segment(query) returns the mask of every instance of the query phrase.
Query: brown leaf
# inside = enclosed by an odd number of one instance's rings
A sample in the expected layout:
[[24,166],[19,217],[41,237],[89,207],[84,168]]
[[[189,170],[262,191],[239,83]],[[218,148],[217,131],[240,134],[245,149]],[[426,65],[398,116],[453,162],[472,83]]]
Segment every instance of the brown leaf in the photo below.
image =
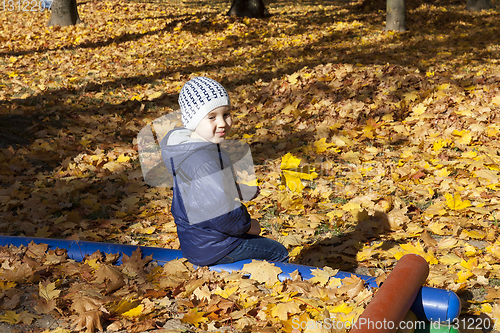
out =
[[49,313],[56,308],[56,300],[54,299],[48,301],[43,298],[39,298],[41,299],[38,299],[34,307],[34,309],[37,313],[42,314],[47,314]]
[[120,288],[125,285],[124,277],[122,272],[121,272],[116,268],[112,266],[105,264],[101,264],[97,270],[94,274],[95,278],[94,282],[99,283],[106,283],[106,293],[110,293]]
[[103,331],[101,320],[101,312],[97,310],[93,310],[91,311],[87,311],[79,315],[79,316],[75,321],[75,325],[74,330],[77,331],[81,330],[86,327],[86,333],[93,333],[97,329]]
[[124,274],[125,273],[127,273],[138,274],[142,272],[144,268],[144,266],[152,260],[152,255],[148,256],[143,259],[142,260],[142,256],[140,248],[137,248],[130,257],[125,254],[123,254],[123,258],[122,259],[123,263],[122,265]]
[[433,239],[427,231],[425,231],[421,234],[420,238],[424,243],[426,246],[433,247],[437,245],[439,243],[434,239]]
[[132,325],[127,330],[128,333],[139,333],[143,332],[148,331],[157,327],[156,325],[156,321],[153,319],[149,319],[147,320],[141,321]]
[[123,324],[119,321],[114,321],[114,322],[107,326],[106,329],[107,332],[115,332],[119,331],[123,329]]
[[20,301],[21,295],[20,293],[14,293],[10,298],[4,299],[4,301],[1,306],[1,308],[8,310],[12,310],[16,308]]
[[26,252],[26,255],[32,258],[43,258],[48,248],[47,244],[40,243],[42,244],[36,244],[32,241],[28,246],[28,248]]
[[50,249],[46,255],[44,265],[54,265],[62,263],[65,263],[67,260],[67,252],[58,250],[57,251],[51,250]]
[[74,298],[73,296],[71,307],[73,310],[79,314],[83,314],[89,312],[99,309],[102,303],[100,299],[96,298],[95,296],[91,296],[87,295],[83,292],[78,292]]
[[32,276],[33,272],[33,271],[30,265],[26,263],[22,263],[17,261],[8,269],[3,270],[2,276],[4,280],[9,281],[21,283]]

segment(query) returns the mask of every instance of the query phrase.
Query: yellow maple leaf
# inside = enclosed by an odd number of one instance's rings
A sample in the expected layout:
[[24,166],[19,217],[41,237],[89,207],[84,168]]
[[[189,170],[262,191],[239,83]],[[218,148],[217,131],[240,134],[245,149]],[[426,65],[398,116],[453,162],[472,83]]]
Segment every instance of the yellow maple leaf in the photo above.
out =
[[99,265],[101,264],[97,263],[97,259],[95,258],[93,259],[89,259],[91,260],[87,259],[85,260],[85,264],[86,264],[92,268],[96,270],[101,266]]
[[153,234],[156,229],[156,226],[150,226],[148,227],[144,227],[138,228],[138,230],[137,231],[142,234]]
[[450,86],[450,84],[449,83],[445,83],[440,85],[436,88],[439,90],[445,90],[449,88]]
[[297,212],[302,211],[304,208],[303,202],[303,198],[296,193],[289,193],[280,191],[278,194],[278,201],[281,207],[286,210],[290,212],[294,211]]
[[379,252],[374,252],[373,248],[369,246],[365,246],[362,250],[357,252],[356,255],[356,260],[359,262],[361,262],[369,259],[375,254]]
[[204,286],[197,287],[193,292],[193,293],[197,298],[199,300],[209,300],[212,294],[207,285],[202,285]]
[[204,316],[207,313],[203,312],[198,312],[197,308],[193,308],[188,311],[188,313],[184,314],[183,318],[181,318],[181,321],[185,323],[189,323],[195,325],[197,328],[200,324],[200,323],[208,321],[208,318]]
[[483,304],[481,304],[481,312],[487,313],[491,313],[493,310],[493,308],[491,304],[487,303]]
[[486,237],[486,233],[483,231],[478,230],[474,230],[468,231],[470,230],[463,229],[462,232],[462,234],[464,234],[471,238],[476,239],[483,239]]
[[456,283],[463,283],[467,281],[469,277],[470,277],[474,274],[472,272],[468,271],[459,271],[457,274],[458,278],[456,279]]
[[441,177],[443,178],[448,177],[448,176],[451,172],[446,168],[441,168],[443,169],[436,170],[434,171],[434,175],[437,177]]
[[467,208],[471,206],[471,202],[468,200],[462,201],[460,194],[457,192],[453,195],[446,193],[444,195],[446,200],[446,204],[450,209],[455,210],[461,210]]
[[285,179],[286,185],[289,189],[295,192],[300,193],[304,188],[304,186],[300,177],[297,177],[297,173],[293,173],[287,170],[283,170],[283,175]]
[[324,152],[329,149],[335,144],[331,143],[326,143],[326,138],[321,138],[313,143],[315,148],[316,153],[320,154],[320,153]]
[[14,311],[6,311],[4,315],[0,315],[0,321],[5,322],[9,324],[15,324],[19,323],[20,314],[18,314]]
[[486,250],[490,253],[495,257],[499,259],[500,259],[500,244],[498,241],[494,244],[486,247]]
[[311,270],[311,274],[315,277],[309,279],[309,282],[314,283],[312,284],[318,283],[323,286],[329,281],[330,277],[335,276],[338,272],[338,270],[335,270],[330,267],[326,266],[322,269],[317,268],[313,270]]
[[312,180],[318,177],[318,173],[314,172],[315,169],[308,166],[299,167],[301,159],[297,158],[288,152],[286,155],[282,157],[281,168],[283,177],[284,177],[286,186],[291,190],[298,193],[302,192],[304,188],[302,183],[302,179],[307,180]]
[[282,157],[281,165],[280,166],[281,170],[288,169],[292,169],[297,168],[300,164],[301,159],[294,156],[290,153],[288,153]]
[[329,221],[330,223],[334,221],[334,220],[343,216],[344,214],[345,213],[341,210],[333,210],[326,214],[326,215],[329,219]]
[[303,249],[305,247],[301,246],[296,246],[293,250],[289,252],[289,256],[293,258],[299,255]]
[[447,140],[439,139],[438,139],[434,141],[433,145],[433,149],[434,151],[438,151],[444,147],[447,146],[448,142]]
[[282,115],[283,114],[290,115],[292,112],[296,111],[296,107],[293,105],[288,104],[286,107],[281,110]]
[[470,131],[464,130],[461,131],[455,130],[452,134],[459,137],[458,138],[456,141],[457,142],[460,144],[469,145],[472,139],[472,137]]
[[460,265],[468,270],[472,270],[478,266],[477,258],[473,258],[467,261],[466,261],[462,259]]
[[459,115],[471,117],[473,117],[473,114],[472,109],[467,109],[463,110],[455,110],[454,112]]
[[408,102],[412,102],[416,100],[419,96],[417,93],[413,92],[410,92],[402,94],[404,95],[404,99]]
[[470,159],[477,157],[477,153],[474,151],[471,150],[463,153],[462,154],[462,158],[472,158]]
[[413,112],[415,116],[417,116],[423,114],[427,109],[427,107],[421,103],[414,107],[413,108]]
[[347,203],[340,207],[343,211],[351,212],[353,211],[357,211],[361,210],[361,204],[357,202],[351,201]]
[[420,242],[417,242],[415,245],[410,243],[402,244],[400,246],[402,249],[408,252],[417,254],[424,253],[424,250]]
[[337,288],[343,285],[342,280],[343,279],[339,278],[331,277],[328,284],[328,287],[334,289],[332,288]]
[[299,75],[301,75],[297,72],[294,73],[288,77],[288,81],[293,85],[297,84]]
[[224,298],[228,298],[231,295],[238,290],[239,286],[237,285],[232,285],[234,286],[229,286],[223,289],[222,289],[219,287],[213,291],[213,293],[219,295]]
[[277,267],[273,264],[266,261],[252,260],[252,262],[243,266],[242,272],[251,273],[251,278],[259,282],[264,283],[271,286],[279,281],[278,276],[282,271],[281,268]]
[[139,317],[142,313],[145,305],[141,304],[121,314],[124,316],[132,318]]
[[17,284],[14,282],[0,281],[0,291],[5,291],[10,289],[16,286]]
[[438,264],[438,260],[435,257],[431,252],[428,253],[423,250],[421,243],[417,242],[415,245],[410,243],[402,244],[400,244],[400,246],[404,251],[403,253],[399,253],[394,257],[398,260],[404,255],[410,253],[417,254],[421,256],[430,264]]
[[45,286],[41,281],[39,284],[39,295],[47,301],[49,301],[58,297],[61,291],[60,290],[56,290],[56,287],[55,282],[49,283]]
[[360,159],[359,159],[361,154],[358,152],[348,151],[350,152],[343,153],[340,158],[348,162],[355,163],[360,163]]
[[162,96],[162,92],[158,92],[160,91],[156,92],[155,92],[149,95],[148,94],[148,98],[151,102],[151,100],[156,99]]
[[[456,238],[452,237],[448,237],[440,240],[437,246],[439,250],[448,250],[458,246],[458,241]],[[441,225],[444,226],[444,224]]]
[[122,163],[130,161],[130,157],[125,155],[126,154],[121,154],[117,159],[116,161],[120,163]]
[[345,303],[341,303],[341,304],[335,306],[330,309],[331,312],[338,313],[349,314],[353,309],[354,308],[350,306]]
[[448,253],[439,258],[439,262],[443,264],[448,266],[452,266],[462,261],[462,258],[453,253]]
[[294,300],[291,301],[277,304],[276,306],[271,309],[271,314],[273,317],[277,317],[281,320],[287,320],[289,314],[293,315],[301,312],[301,310],[299,306]]

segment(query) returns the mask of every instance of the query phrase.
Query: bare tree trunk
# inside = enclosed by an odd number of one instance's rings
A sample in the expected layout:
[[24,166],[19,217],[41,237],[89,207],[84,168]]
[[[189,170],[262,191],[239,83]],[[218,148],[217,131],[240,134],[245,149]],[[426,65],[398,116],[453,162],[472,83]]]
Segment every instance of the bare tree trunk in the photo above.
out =
[[477,11],[486,10],[494,8],[493,4],[492,4],[491,0],[467,0],[467,4],[466,6],[467,10],[472,11]]
[[405,0],[387,0],[386,7],[386,24],[385,31],[393,31],[402,32],[406,31],[406,17]]
[[232,5],[227,15],[232,16],[244,17],[255,18],[262,18],[270,15],[269,14],[262,0],[233,0]]
[[47,25],[50,26],[63,26],[74,25],[82,22],[79,17],[76,0],[53,0],[51,7],[51,17]]

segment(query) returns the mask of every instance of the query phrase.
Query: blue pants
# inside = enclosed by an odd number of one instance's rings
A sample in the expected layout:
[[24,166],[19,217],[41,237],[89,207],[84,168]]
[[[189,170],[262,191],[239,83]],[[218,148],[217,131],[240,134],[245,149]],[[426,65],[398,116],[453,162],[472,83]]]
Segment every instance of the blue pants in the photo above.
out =
[[274,240],[260,236],[254,235],[248,235],[239,246],[215,263],[213,264],[227,264],[246,259],[257,259],[271,261],[288,262],[288,251],[282,244]]

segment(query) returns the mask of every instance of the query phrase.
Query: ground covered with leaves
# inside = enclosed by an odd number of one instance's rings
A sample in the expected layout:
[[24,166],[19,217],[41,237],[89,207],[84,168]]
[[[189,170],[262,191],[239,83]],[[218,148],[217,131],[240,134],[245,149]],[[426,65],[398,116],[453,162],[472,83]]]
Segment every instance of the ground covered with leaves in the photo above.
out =
[[137,152],[137,133],[156,118],[177,110],[177,97],[182,84],[194,76],[205,75],[220,81],[228,90],[233,102],[236,124],[229,138],[250,143],[261,190],[259,197],[246,204],[252,216],[260,220],[265,235],[286,244],[293,262],[319,267],[315,280],[276,282],[276,267],[246,267],[248,273],[266,271],[266,276],[207,272],[179,260],[163,268],[136,253],[120,266],[111,265],[116,258],[97,253],[80,264],[67,259],[65,252],[37,246],[1,249],[0,318],[9,331],[62,333],[74,330],[122,332],[205,330],[293,331],[292,320],[351,320],[359,315],[372,296],[355,277],[343,283],[332,277],[337,269],[383,277],[405,253],[420,253],[431,265],[427,286],[454,290],[462,299],[462,315],[500,317],[500,247],[499,234],[500,32],[498,12],[469,13],[458,1],[414,2],[408,4],[408,33],[384,33],[385,6],[374,2],[269,2],[270,18],[260,20],[225,17],[229,3],[203,2],[148,3],[107,0],[78,2],[83,25],[46,28],[50,12],[0,11],[0,183],[0,232],[5,235],[63,238],[179,248],[174,222],[169,212],[171,191],[144,184]]

